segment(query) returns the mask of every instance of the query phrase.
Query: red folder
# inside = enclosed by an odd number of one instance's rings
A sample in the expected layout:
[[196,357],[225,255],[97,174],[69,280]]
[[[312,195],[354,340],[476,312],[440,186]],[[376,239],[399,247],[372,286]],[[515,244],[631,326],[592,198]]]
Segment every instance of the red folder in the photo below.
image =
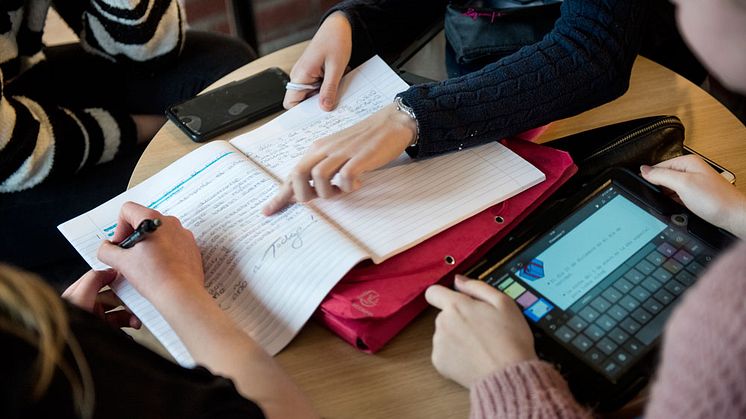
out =
[[508,139],[500,141],[546,174],[545,181],[442,232],[424,242],[377,265],[367,261],[356,266],[336,285],[323,301],[315,315],[320,321],[346,341],[361,350],[369,352],[376,352],[399,332],[418,314],[428,306],[423,293],[432,284],[439,283],[448,285],[452,283],[454,273],[472,264],[578,170],[567,153],[519,139]]

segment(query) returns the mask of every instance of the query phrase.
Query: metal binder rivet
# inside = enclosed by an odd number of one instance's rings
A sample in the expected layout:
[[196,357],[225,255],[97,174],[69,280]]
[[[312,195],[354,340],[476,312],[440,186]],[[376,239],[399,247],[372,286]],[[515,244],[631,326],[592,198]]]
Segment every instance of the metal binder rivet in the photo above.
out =
[[495,222],[499,224],[505,223],[503,222],[505,221],[504,218],[502,216],[496,216],[495,218]]
[[455,259],[451,256],[450,255],[446,255],[444,259],[446,264],[450,265],[454,265],[456,263]]

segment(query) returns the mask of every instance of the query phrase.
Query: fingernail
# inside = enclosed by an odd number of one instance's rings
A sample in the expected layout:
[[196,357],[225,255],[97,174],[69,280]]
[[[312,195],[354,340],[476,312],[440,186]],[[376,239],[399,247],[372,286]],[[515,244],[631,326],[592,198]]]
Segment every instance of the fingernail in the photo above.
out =
[[455,274],[455,282],[457,286],[463,286],[466,281],[466,277],[462,276],[464,275],[457,274],[456,276]]
[[641,174],[645,175],[649,173],[649,172],[652,168],[651,166],[647,165],[642,165],[641,164],[640,169]]
[[323,102],[324,107],[328,108],[326,109],[331,109],[333,105],[333,101],[329,98],[324,98],[322,104]]

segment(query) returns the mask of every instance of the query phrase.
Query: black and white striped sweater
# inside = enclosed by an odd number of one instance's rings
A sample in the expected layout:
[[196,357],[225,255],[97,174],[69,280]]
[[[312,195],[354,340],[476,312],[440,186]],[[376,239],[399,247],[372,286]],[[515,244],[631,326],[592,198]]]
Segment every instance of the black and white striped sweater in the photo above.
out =
[[[58,175],[73,173],[85,167],[108,161],[136,142],[136,129],[130,115],[101,108],[73,109],[35,101],[21,95],[5,95],[7,88],[25,72],[45,59],[42,50],[42,31],[52,0],[0,0],[0,192],[15,192],[33,187],[46,179]],[[55,9],[78,35],[86,51],[123,65],[151,68],[175,58],[183,45],[185,20],[178,0],[57,0],[54,4]]]

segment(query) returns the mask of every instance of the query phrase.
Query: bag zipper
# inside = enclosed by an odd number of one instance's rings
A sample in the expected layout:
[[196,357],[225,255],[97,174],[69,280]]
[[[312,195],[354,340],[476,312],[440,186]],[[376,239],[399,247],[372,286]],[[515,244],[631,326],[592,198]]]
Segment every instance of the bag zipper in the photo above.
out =
[[585,158],[582,162],[586,162],[596,157],[622,145],[633,139],[649,132],[667,125],[678,127],[681,126],[681,121],[676,117],[667,117],[654,123],[632,132],[624,136],[618,140],[600,150]]

